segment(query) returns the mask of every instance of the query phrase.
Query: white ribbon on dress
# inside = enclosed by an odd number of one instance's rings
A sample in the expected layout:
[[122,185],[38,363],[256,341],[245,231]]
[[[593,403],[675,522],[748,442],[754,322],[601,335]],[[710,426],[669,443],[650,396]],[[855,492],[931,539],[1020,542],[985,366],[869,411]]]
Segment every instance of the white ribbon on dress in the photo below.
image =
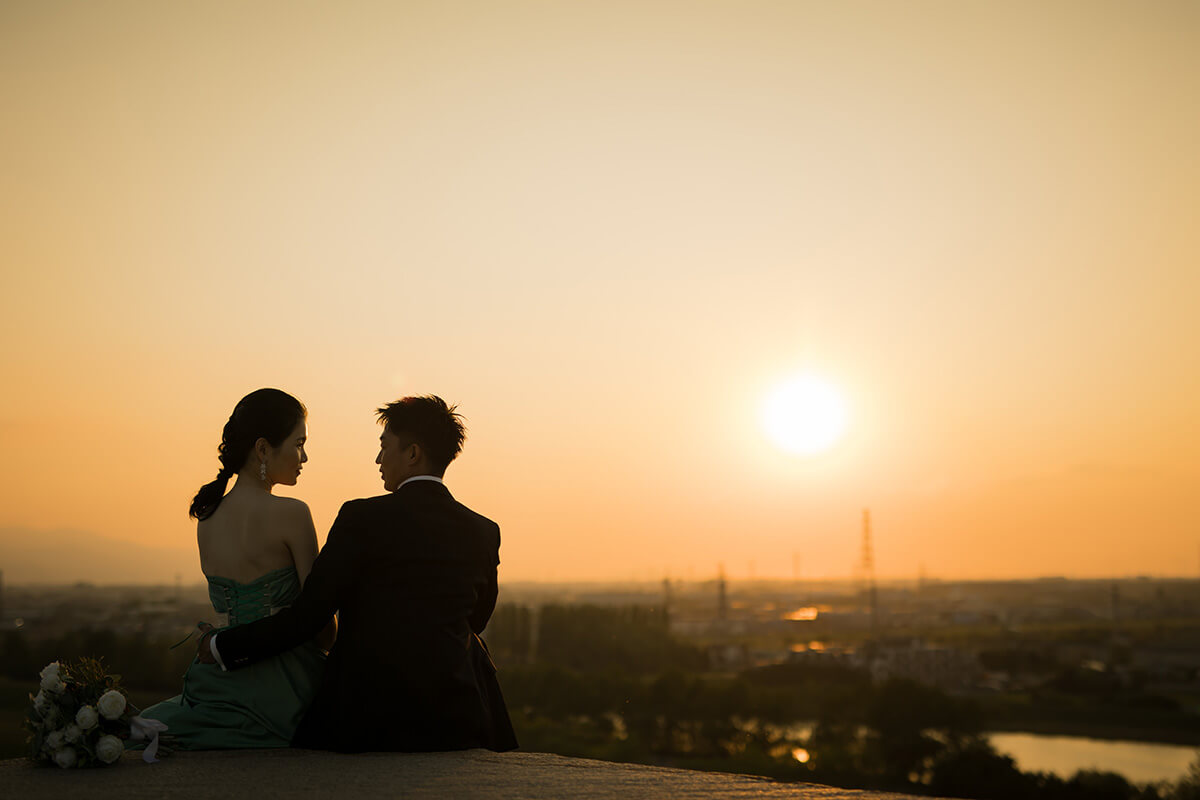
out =
[[130,719],[130,741],[147,741],[148,743],[142,754],[143,761],[147,763],[156,763],[160,760],[156,756],[159,744],[159,734],[166,731],[169,726],[158,720],[145,718],[140,716],[135,716]]

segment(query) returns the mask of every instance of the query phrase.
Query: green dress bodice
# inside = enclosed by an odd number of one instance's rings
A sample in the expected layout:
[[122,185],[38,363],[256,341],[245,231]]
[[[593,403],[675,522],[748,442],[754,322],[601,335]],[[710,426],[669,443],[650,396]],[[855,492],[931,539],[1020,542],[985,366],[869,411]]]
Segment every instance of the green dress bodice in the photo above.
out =
[[[313,642],[308,643],[237,670],[225,672],[218,666],[193,661],[184,675],[183,693],[148,708],[141,715],[165,722],[177,748],[189,750],[288,747],[296,728],[312,700],[324,668],[325,655]],[[256,621],[290,605],[300,592],[300,580],[294,566],[270,571],[247,584],[220,577],[208,577],[209,595],[214,611],[223,618],[219,630]]]
[[226,617],[224,627],[230,627],[255,621],[270,615],[280,609],[291,605],[301,588],[296,568],[290,566],[269,572],[248,583],[241,583],[227,578],[208,577],[209,595],[214,611]]

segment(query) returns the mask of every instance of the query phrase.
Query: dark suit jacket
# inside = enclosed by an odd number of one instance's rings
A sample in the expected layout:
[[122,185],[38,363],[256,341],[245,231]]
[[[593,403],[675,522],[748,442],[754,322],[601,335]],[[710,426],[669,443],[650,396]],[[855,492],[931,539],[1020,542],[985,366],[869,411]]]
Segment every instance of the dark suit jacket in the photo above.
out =
[[433,481],[413,481],[392,494],[344,503],[296,603],[273,616],[219,633],[217,647],[226,667],[232,670],[293,647],[315,636],[337,610],[339,627],[318,691],[294,738],[294,746],[341,751],[435,751],[483,747],[504,751],[518,746],[489,656],[479,634],[488,622],[497,600],[499,526],[455,501],[444,485]]

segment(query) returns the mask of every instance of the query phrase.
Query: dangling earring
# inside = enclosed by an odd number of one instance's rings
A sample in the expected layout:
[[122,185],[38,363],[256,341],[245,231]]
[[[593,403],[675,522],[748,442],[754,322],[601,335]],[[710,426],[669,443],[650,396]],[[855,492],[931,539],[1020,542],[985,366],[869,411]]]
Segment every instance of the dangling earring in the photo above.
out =
[[267,479],[266,463],[265,462],[260,462],[260,466],[259,475],[260,479],[265,482]]

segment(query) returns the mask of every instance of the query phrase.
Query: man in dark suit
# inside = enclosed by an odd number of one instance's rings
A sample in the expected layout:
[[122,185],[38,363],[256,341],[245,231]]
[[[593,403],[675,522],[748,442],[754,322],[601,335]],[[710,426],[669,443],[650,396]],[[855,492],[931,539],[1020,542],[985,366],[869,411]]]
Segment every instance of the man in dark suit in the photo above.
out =
[[502,752],[518,746],[489,655],[478,634],[485,628],[497,601],[498,525],[455,501],[441,480],[447,466],[460,452],[465,436],[460,416],[438,396],[406,397],[377,410],[384,428],[377,462],[388,494],[344,503],[294,605],[270,617],[201,638],[200,660],[217,662],[224,669],[236,669],[296,646],[316,635],[337,611],[338,634],[314,700],[293,738],[294,746],[341,751],[434,751],[485,747]]

